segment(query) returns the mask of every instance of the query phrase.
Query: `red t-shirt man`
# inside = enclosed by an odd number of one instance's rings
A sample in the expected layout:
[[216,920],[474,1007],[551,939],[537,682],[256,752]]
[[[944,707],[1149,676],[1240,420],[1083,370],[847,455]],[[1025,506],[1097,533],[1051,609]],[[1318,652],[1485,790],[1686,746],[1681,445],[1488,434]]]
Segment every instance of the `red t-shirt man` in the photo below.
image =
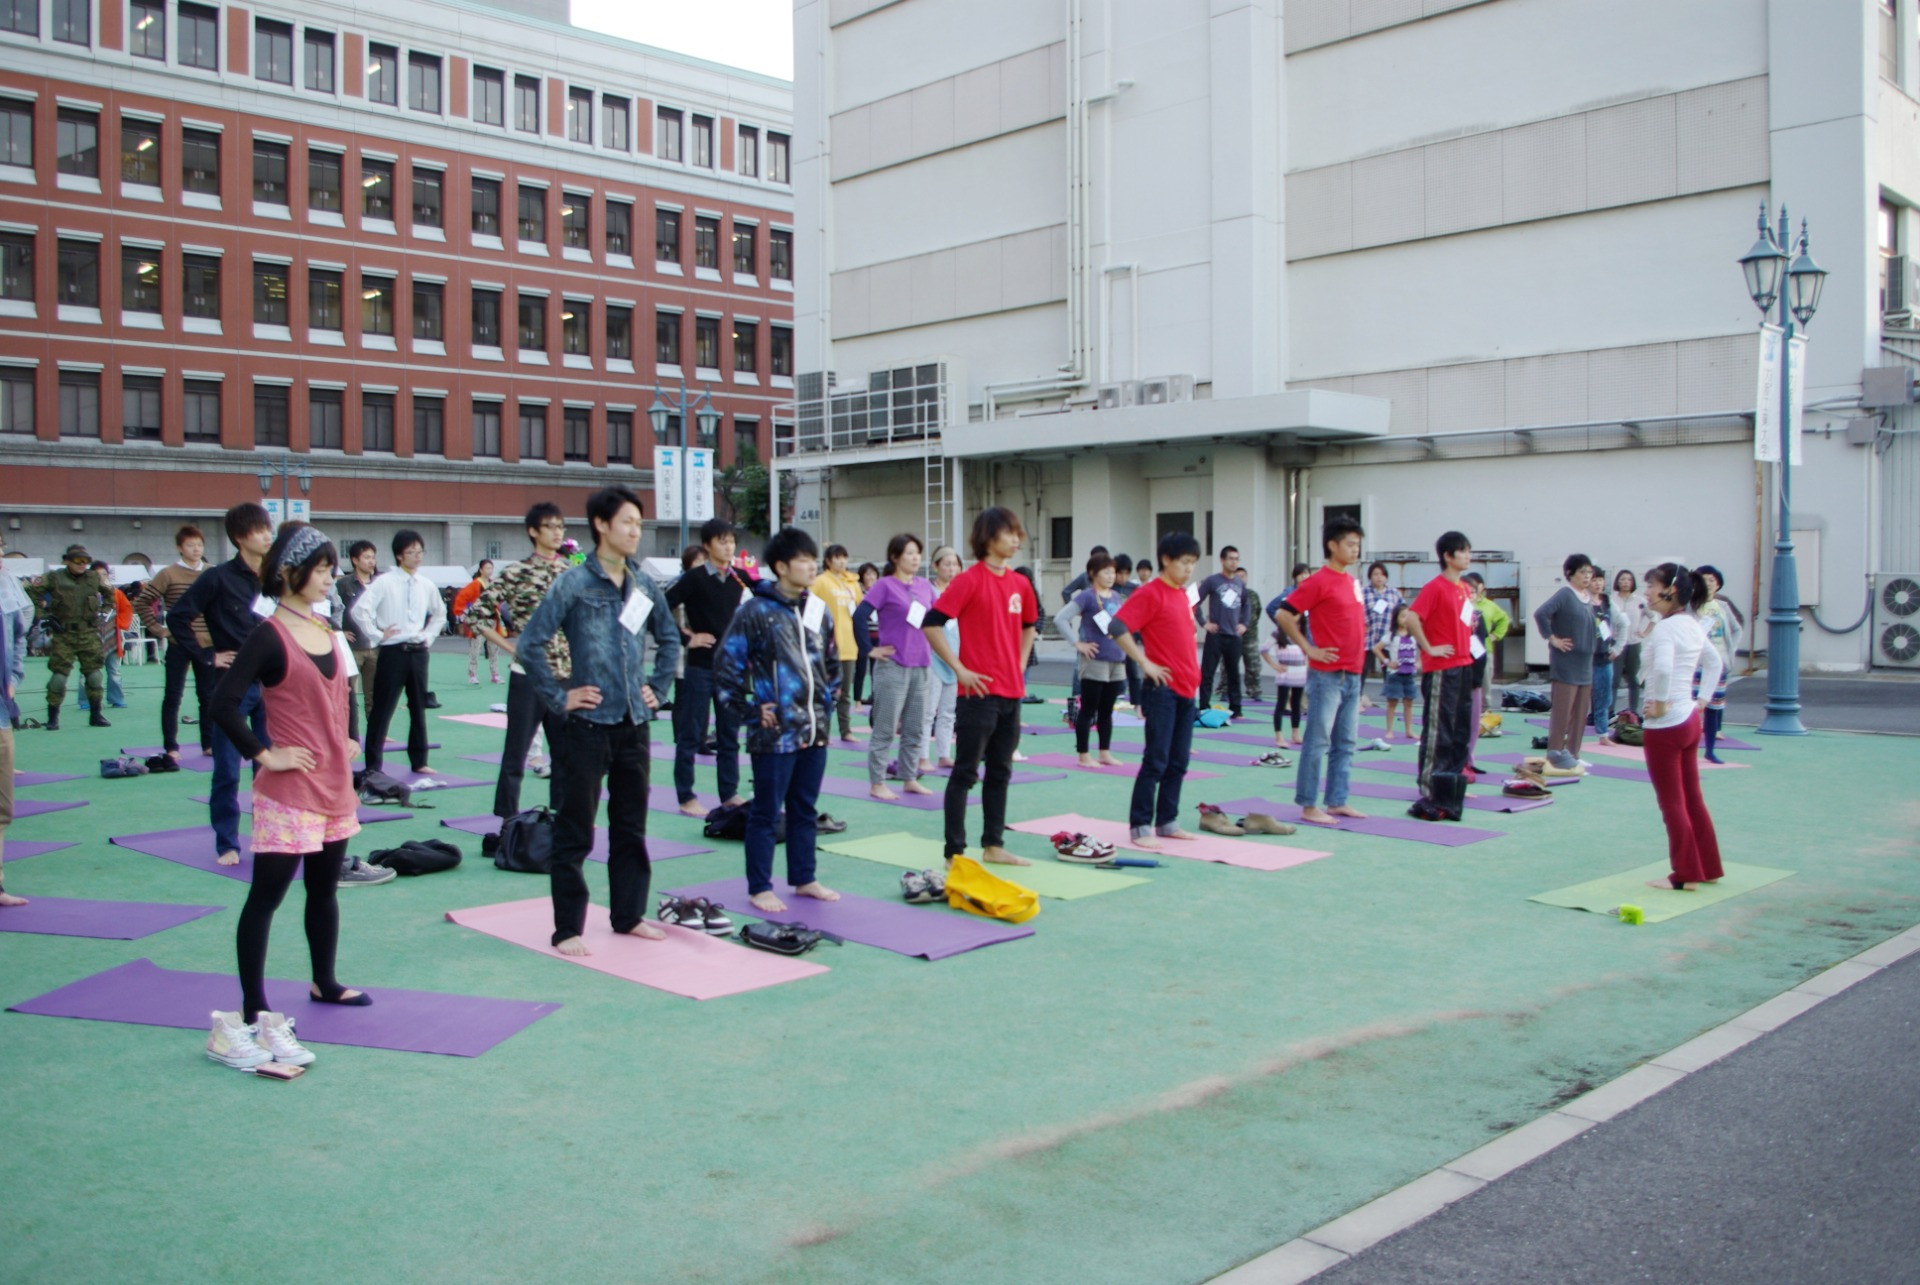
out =
[[[1429,581],[1422,589],[1412,605],[1413,612],[1420,619],[1427,647],[1422,649],[1421,673],[1435,672],[1472,664],[1474,659],[1471,653],[1473,595],[1464,581],[1451,580],[1442,574]],[[1451,655],[1435,655],[1431,649],[1452,646]]]
[[[1026,577],[1006,567],[996,571],[982,560],[961,573],[943,590],[933,610],[959,623],[962,665],[987,680],[987,695],[1019,699],[1026,695],[1021,650],[1023,629],[1037,625],[1038,609],[1033,590]],[[962,695],[980,694],[969,690]]]
[[1361,673],[1364,667],[1366,622],[1360,583],[1354,576],[1326,565],[1300,582],[1294,592],[1285,599],[1284,605],[1297,614],[1310,618],[1313,644],[1318,648],[1333,651],[1337,656],[1333,661],[1323,662],[1309,658],[1309,668],[1326,672]]
[[[1170,585],[1160,576],[1134,589],[1114,617],[1142,639],[1143,649],[1149,660],[1170,670],[1169,687],[1177,696],[1196,701],[1201,677],[1195,648],[1193,608],[1185,592]],[[964,622],[961,627],[964,648],[966,637]]]

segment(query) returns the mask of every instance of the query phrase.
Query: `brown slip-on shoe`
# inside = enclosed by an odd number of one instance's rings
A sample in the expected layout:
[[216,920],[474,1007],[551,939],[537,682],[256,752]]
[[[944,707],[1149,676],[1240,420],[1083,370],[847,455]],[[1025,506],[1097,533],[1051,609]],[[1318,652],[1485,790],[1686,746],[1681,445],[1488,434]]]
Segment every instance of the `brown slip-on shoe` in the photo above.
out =
[[1240,822],[1245,833],[1285,836],[1296,833],[1296,827],[1290,824],[1281,822],[1268,814],[1260,813],[1250,813]]

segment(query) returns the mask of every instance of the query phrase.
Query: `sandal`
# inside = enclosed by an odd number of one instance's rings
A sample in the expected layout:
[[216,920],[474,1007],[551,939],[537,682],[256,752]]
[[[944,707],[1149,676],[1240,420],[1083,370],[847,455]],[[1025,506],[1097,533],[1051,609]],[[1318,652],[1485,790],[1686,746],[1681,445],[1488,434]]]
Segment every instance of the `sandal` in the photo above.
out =
[[331,997],[320,994],[317,986],[310,986],[310,998],[313,1002],[344,1006],[364,1007],[372,1005],[374,999],[363,991],[348,997],[347,992],[353,988],[341,986],[338,993]]

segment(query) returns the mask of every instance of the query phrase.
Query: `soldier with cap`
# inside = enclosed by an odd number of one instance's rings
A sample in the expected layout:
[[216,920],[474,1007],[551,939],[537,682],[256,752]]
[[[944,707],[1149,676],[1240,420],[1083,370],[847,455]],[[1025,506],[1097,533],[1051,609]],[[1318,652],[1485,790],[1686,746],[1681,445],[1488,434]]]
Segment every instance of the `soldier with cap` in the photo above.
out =
[[91,710],[90,725],[97,727],[111,726],[103,715],[105,661],[99,632],[101,619],[114,611],[113,592],[91,565],[91,559],[85,547],[75,543],[65,551],[62,569],[48,572],[38,583],[37,606],[51,623],[52,631],[48,653],[49,666],[47,731],[59,730],[59,714],[65,695],[69,675],[77,663],[81,670]]

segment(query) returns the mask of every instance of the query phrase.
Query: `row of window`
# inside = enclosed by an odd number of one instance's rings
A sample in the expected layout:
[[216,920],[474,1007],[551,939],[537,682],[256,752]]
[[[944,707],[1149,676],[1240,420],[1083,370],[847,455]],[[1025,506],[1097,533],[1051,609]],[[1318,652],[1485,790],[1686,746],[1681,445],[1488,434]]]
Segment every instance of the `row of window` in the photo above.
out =
[[[338,32],[302,25],[296,38],[294,23],[254,15],[252,22],[252,71],[256,81],[294,87],[297,43],[299,84],[308,91],[331,94],[341,91]],[[475,65],[472,71],[471,118],[480,124],[506,129],[508,89],[511,80],[513,129],[538,135],[542,130],[542,77]],[[632,150],[632,98],[569,84],[566,91],[564,132],[568,140],[627,153]],[[719,167],[715,116],[662,106],[655,111],[653,155],[661,159],[707,169]],[[180,0],[174,8],[174,61],[180,66],[219,72],[219,8]],[[742,124],[736,132],[734,169],[741,176],[789,184],[790,136]],[[129,0],[128,52],[136,58],[165,62],[168,58],[169,14],[167,0]],[[443,113],[443,56],[409,49],[405,59],[406,107],[435,116]],[[364,88],[368,102],[399,106],[402,62],[399,45],[368,41]],[[91,0],[52,0],[52,39],[67,43],[91,45]],[[0,31],[37,37],[40,33],[39,0],[0,0]]]
[[[399,275],[360,269],[353,284],[359,307],[351,306],[344,266],[306,266],[308,338],[320,341],[344,334],[346,317],[357,310],[360,336],[394,336]],[[151,316],[157,326],[163,310],[163,251],[158,245],[142,242],[121,244],[119,305],[125,322]],[[98,310],[101,306],[101,245],[98,241],[57,236],[56,303],[64,309]],[[200,322],[220,322],[222,258],[216,254],[181,252],[180,316]],[[256,259],[252,263],[252,319],[256,326],[290,328],[294,266],[289,261]],[[0,301],[31,305],[37,298],[36,236],[26,231],[0,231]],[[474,285],[468,291],[471,345],[483,356],[496,356],[502,348],[509,293],[505,288]],[[416,274],[410,281],[411,333],[415,340],[441,344],[446,338],[446,282]],[[546,354],[551,310],[549,291],[522,288],[512,292],[516,347],[523,352]],[[560,302],[560,348],[563,356],[590,358],[597,300],[563,295]],[[606,359],[633,361],[633,306],[598,303]],[[655,308],[656,361],[681,366],[684,311],[678,307]],[[693,323],[695,366],[718,372],[722,364],[722,317],[697,313]],[[758,375],[758,318],[731,320],[731,371]],[[770,325],[769,375],[792,377],[793,333],[790,325]],[[68,314],[63,320],[93,320]]]
[[[61,438],[101,438],[101,374],[96,371],[61,368],[57,386],[57,415]],[[164,435],[165,375],[123,373],[120,430],[128,441],[161,441]],[[349,390],[339,385],[308,385],[305,390],[309,450],[343,450]],[[291,384],[254,381],[251,421],[255,446],[290,447],[294,398]],[[182,435],[185,442],[218,443],[221,437],[222,381],[182,378]],[[361,390],[357,395],[362,453],[394,453],[399,395],[393,391]],[[31,368],[0,366],[0,433],[33,434],[35,424],[35,373]],[[412,455],[445,456],[449,401],[444,395],[411,394]],[[470,455],[477,459],[503,459],[506,400],[474,398],[469,407]],[[550,460],[551,403],[524,400],[514,403],[518,460]],[[559,425],[560,462],[590,462],[593,457],[594,406],[562,406]],[[610,466],[635,464],[635,414],[630,408],[604,411],[605,460]],[[758,418],[733,417],[735,459],[758,455]],[[682,445],[679,416],[671,416],[660,445]],[[717,424],[715,434],[700,433],[697,445],[718,447]]]
[[[505,207],[506,179],[476,175],[470,178],[469,215],[472,236],[482,245],[503,249],[508,214],[520,249],[545,255],[552,199],[545,183],[515,182],[511,212]],[[601,199],[597,220],[593,193],[561,188],[558,214],[562,252],[591,258],[597,221],[603,253],[632,261],[634,203],[611,197]],[[99,112],[61,105],[56,112],[56,167],[62,178],[97,184],[101,178]],[[160,190],[164,149],[161,120],[121,113],[118,175],[123,188]],[[180,132],[180,188],[188,202],[217,205],[222,193],[221,133],[184,125]],[[252,199],[257,211],[290,217],[293,187],[291,143],[257,136],[252,139]],[[359,215],[363,228],[391,233],[398,222],[399,173],[397,160],[362,153],[358,158]],[[347,153],[307,144],[305,189],[307,214],[344,225],[348,171]],[[408,220],[416,231],[444,240],[446,213],[445,170],[414,161],[407,168]],[[0,96],[0,166],[33,169],[34,103]],[[731,220],[728,260],[735,277],[758,280],[758,223],[737,218]],[[696,213],[693,222],[693,267],[718,274],[722,265],[722,218]],[[655,262],[679,267],[683,261],[681,209],[660,205],[655,212]],[[793,233],[789,228],[768,229],[769,276],[776,281],[792,282]]]

